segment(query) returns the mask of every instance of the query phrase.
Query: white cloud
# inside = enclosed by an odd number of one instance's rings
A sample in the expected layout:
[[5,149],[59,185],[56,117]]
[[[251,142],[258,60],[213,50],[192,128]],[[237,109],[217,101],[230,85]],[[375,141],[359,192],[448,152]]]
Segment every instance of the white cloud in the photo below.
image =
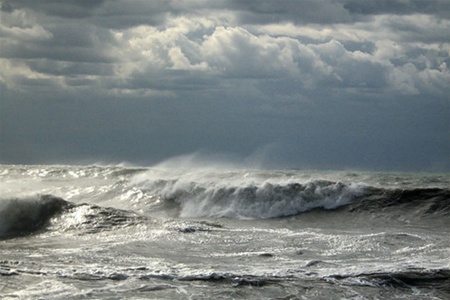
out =
[[[273,5],[269,1],[253,7],[236,3],[227,8],[226,2],[218,2],[214,5],[201,1],[193,2],[188,5],[179,1],[167,2],[161,6],[149,5],[141,1],[125,11],[131,16],[153,8],[160,13],[174,10],[175,14],[166,14],[163,21],[153,25],[146,24],[123,29],[99,30],[94,23],[83,25],[83,31],[70,29],[82,24],[77,18],[62,26],[57,26],[40,14],[18,8],[1,11],[0,31],[3,36],[1,48],[4,56],[12,59],[26,57],[32,60],[21,61],[16,72],[12,63],[8,68],[8,72],[2,72],[3,80],[9,86],[30,81],[18,80],[21,76],[34,81],[38,76],[60,82],[64,75],[62,70],[69,72],[69,68],[59,68],[59,74],[53,69],[36,69],[39,64],[34,63],[44,55],[48,61],[71,60],[76,64],[99,60],[109,61],[115,73],[101,74],[67,74],[66,86],[89,85],[128,90],[155,89],[161,77],[179,82],[181,73],[166,72],[172,70],[196,72],[198,78],[205,74],[227,78],[262,80],[273,78],[295,78],[303,87],[312,89],[325,85],[333,88],[374,89],[394,91],[402,94],[439,93],[448,89],[448,68],[450,45],[446,38],[450,29],[450,20],[437,18],[430,14],[412,14],[398,15],[380,14],[351,23],[347,23],[300,25],[288,21],[269,23],[262,25],[238,25],[246,18],[238,12],[261,14]],[[112,14],[120,7],[125,7],[123,2],[102,4],[100,0],[91,7],[98,9],[93,14],[93,20],[103,15]],[[43,9],[58,15],[65,14],[68,10],[48,2]],[[288,17],[296,2],[287,2],[287,7],[279,7],[281,13]],[[330,7],[344,7],[340,4],[329,5],[324,2],[320,12],[328,15]],[[200,16],[193,8],[215,13]],[[78,11],[82,7],[71,3]],[[363,6],[369,11],[374,8]],[[350,3],[350,8],[357,4]]]
[[[381,14],[365,20],[349,24],[345,23],[330,25],[326,24],[302,25],[295,25],[291,23],[280,23],[252,27],[256,32],[279,36],[288,36],[297,39],[320,55],[321,59],[332,69],[331,74],[342,83],[342,88],[350,85],[363,87],[367,85],[374,85],[392,92],[407,94],[432,93],[438,95],[450,92],[450,83],[447,66],[450,59],[450,42],[447,37],[450,30],[450,20],[437,18],[433,15],[417,14],[399,16]],[[354,51],[345,47],[349,43],[360,43],[361,48]],[[365,45],[374,45],[365,49]]]
[[[193,26],[193,31],[186,31],[185,25],[181,24],[182,30],[177,27],[158,28],[150,26],[141,26],[123,31],[113,31],[120,46],[116,51],[121,64],[129,66],[121,68],[121,75],[127,68],[129,75],[136,74],[153,73],[157,70],[173,69],[202,71],[231,78],[244,78],[251,79],[300,76],[305,82],[317,78],[331,75],[331,67],[322,61],[317,53],[294,38],[290,37],[273,37],[266,34],[254,34],[241,27],[226,27],[220,26],[209,28],[201,26],[201,36],[197,31],[198,27]],[[207,28],[208,33],[204,34]]]
[[294,59],[290,43],[285,39],[279,39],[266,36],[257,36],[240,27],[217,27],[212,35],[204,37],[204,41],[201,46],[201,50],[208,65],[228,76],[235,77],[258,78],[281,76],[298,73]]
[[2,44],[7,42],[12,43],[16,42],[37,41],[43,41],[51,39],[53,37],[52,33],[47,30],[41,25],[37,23],[36,19],[33,15],[22,10],[15,10],[11,12],[5,12],[0,9],[0,37],[2,37]]
[[49,86],[55,87],[62,88],[64,79],[62,76],[57,76],[40,73],[33,70],[26,64],[22,62],[18,61],[12,61],[5,59],[0,59],[0,81],[4,83],[8,88],[15,90],[24,91],[28,91],[28,89],[35,89],[44,86],[44,87]]
[[[445,8],[444,1],[399,0],[378,2],[345,0],[290,1],[176,0],[171,1],[81,0],[55,1],[16,0],[2,3],[0,25],[0,78],[2,109],[2,134],[13,140],[22,133],[41,133],[50,128],[53,142],[40,146],[42,156],[49,157],[49,149],[77,149],[83,153],[121,157],[131,154],[141,158],[160,157],[194,151],[200,148],[250,153],[259,146],[279,141],[286,144],[292,159],[335,162],[341,157],[348,162],[371,153],[380,158],[371,165],[387,160],[396,164],[399,159],[408,165],[411,157],[420,158],[422,166],[434,150],[434,161],[446,161],[449,146],[443,128],[448,128],[448,111],[450,48],[448,37],[450,22],[436,7]],[[17,157],[13,143],[9,143],[5,157]],[[79,131],[79,117],[86,115],[83,129]],[[14,115],[29,116],[19,124]],[[26,99],[39,99],[31,107]],[[40,107],[40,119],[36,117],[35,107]],[[58,121],[48,120],[50,111]],[[390,159],[385,157],[386,153],[397,153]],[[416,148],[418,139],[426,146]],[[408,150],[412,156],[403,155]]]
[[420,93],[418,88],[416,86],[416,76],[417,70],[413,64],[408,63],[400,67],[393,69],[390,75],[391,83],[393,89],[399,91],[400,93],[407,94],[415,95]]

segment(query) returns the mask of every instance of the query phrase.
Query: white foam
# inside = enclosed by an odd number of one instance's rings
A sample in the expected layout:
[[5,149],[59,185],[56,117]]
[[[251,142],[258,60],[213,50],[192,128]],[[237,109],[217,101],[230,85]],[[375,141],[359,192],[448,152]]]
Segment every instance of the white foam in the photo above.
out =
[[147,172],[136,175],[130,182],[150,194],[156,194],[167,201],[173,201],[179,204],[181,208],[180,216],[189,218],[196,217],[262,218],[273,218],[292,215],[316,208],[332,209],[347,204],[353,199],[364,191],[364,185],[354,184],[346,184],[339,182],[316,180],[309,178],[298,178],[287,172],[269,172],[253,170],[242,170],[236,171],[205,169],[193,169],[181,171],[151,169]]

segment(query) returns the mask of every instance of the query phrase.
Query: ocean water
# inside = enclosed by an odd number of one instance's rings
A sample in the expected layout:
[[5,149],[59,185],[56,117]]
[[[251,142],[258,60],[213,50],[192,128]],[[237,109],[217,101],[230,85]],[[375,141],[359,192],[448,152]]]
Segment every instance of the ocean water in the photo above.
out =
[[221,166],[160,166],[147,167],[104,166],[0,165],[0,299],[450,299],[450,174],[438,174],[305,171],[301,170],[260,170]]

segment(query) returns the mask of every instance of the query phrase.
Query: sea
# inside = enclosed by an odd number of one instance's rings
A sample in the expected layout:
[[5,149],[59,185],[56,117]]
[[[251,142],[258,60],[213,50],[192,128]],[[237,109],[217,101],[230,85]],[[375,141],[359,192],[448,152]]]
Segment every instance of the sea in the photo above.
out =
[[189,166],[175,164],[140,167],[121,165],[0,165],[0,299],[450,299],[450,174],[422,173],[369,172],[362,171],[268,170],[225,164]]

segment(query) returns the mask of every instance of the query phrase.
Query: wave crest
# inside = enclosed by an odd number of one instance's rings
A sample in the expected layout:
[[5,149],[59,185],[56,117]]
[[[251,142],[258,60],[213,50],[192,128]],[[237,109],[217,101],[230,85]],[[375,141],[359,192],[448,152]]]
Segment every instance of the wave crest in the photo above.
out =
[[30,197],[7,199],[0,199],[0,238],[9,238],[29,234],[44,228],[49,222],[52,217],[73,206],[73,204],[62,199],[51,195],[39,195]]
[[304,184],[297,183],[277,184],[267,182],[261,185],[248,185],[240,187],[234,186],[205,186],[192,182],[180,184],[179,182],[166,182],[166,186],[160,192],[163,199],[167,201],[173,201],[181,206],[180,217],[218,217],[264,219],[291,216],[317,208],[334,209],[347,204],[364,193],[364,187],[359,185],[347,185],[340,182],[322,181],[314,181]]

